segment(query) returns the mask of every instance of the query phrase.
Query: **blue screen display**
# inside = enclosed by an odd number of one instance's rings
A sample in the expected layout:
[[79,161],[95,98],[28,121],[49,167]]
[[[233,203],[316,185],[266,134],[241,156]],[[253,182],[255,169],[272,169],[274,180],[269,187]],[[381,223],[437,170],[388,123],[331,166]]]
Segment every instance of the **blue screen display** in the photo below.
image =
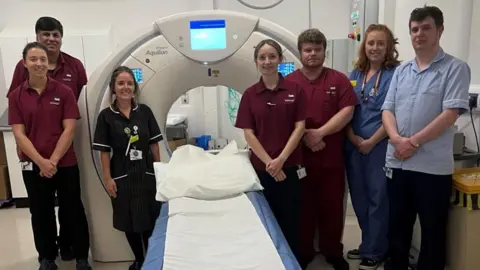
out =
[[278,65],[278,72],[280,72],[284,77],[291,73],[295,70],[295,67],[294,62],[283,62]]
[[190,21],[190,30],[191,50],[215,50],[226,49],[226,24],[225,20],[202,20],[200,21]]
[[143,73],[141,68],[132,68],[133,73],[135,77],[135,79],[139,84],[143,82]]

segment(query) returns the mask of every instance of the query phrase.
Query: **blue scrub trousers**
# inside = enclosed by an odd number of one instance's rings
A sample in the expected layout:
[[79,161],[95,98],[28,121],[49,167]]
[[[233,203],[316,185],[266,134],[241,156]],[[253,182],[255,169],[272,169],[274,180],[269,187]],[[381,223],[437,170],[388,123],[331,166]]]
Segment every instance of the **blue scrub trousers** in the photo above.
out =
[[389,205],[386,174],[384,170],[386,152],[387,148],[388,140],[384,139],[373,148],[370,153],[365,155],[361,153],[349,142],[347,142],[346,153],[346,166],[347,178],[353,207],[357,217],[362,233],[362,242],[359,248],[361,258],[376,260],[381,260],[385,258],[388,247],[388,235]]

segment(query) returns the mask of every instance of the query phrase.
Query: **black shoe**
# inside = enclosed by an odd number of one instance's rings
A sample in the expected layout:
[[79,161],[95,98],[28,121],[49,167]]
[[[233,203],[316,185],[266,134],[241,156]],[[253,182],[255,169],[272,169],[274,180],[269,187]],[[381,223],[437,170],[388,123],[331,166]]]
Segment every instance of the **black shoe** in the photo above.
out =
[[349,270],[349,265],[347,261],[342,257],[327,257],[326,259],[327,263],[331,264],[333,266],[334,270]]
[[62,260],[65,261],[71,261],[75,259],[75,255],[74,257],[72,249],[71,247],[62,247],[64,248],[60,248],[60,255]]
[[347,252],[347,258],[353,260],[360,260],[361,258],[359,249],[354,249]]
[[142,263],[141,263],[137,261],[135,261],[131,266],[130,264],[129,270],[140,270],[142,266]]
[[55,262],[56,261],[43,259],[42,260],[40,264],[39,270],[57,270],[58,268]]
[[88,262],[87,260],[77,260],[76,266],[76,270],[92,270],[92,268]]
[[379,267],[380,263],[380,261],[368,259],[363,259],[359,266],[359,269],[364,270],[375,270]]

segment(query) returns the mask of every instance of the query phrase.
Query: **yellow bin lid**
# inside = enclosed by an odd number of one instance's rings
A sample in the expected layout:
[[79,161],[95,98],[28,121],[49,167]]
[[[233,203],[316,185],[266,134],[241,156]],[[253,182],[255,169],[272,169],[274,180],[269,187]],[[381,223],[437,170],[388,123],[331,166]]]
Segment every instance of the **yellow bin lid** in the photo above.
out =
[[473,168],[463,168],[455,169],[453,176],[453,186],[460,191],[466,194],[476,194],[480,193],[480,167],[475,167]]

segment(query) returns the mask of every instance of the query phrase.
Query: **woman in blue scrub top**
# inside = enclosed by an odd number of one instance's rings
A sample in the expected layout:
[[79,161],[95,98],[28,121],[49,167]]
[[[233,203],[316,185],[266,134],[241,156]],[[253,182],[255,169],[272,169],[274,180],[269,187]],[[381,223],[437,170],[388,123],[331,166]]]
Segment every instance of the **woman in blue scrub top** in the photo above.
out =
[[395,47],[397,43],[392,32],[384,25],[375,24],[369,26],[360,47],[358,60],[351,74],[350,78],[361,104],[356,106],[353,118],[347,129],[346,155],[346,164],[347,176],[352,202],[362,233],[362,242],[358,249],[349,251],[347,255],[349,259],[355,259],[362,260],[359,269],[377,269],[381,261],[385,258],[388,247],[387,235],[388,231],[388,204],[386,176],[384,170],[385,158],[388,140],[387,135],[382,125],[381,108],[385,99],[393,73],[399,64],[397,51]]

